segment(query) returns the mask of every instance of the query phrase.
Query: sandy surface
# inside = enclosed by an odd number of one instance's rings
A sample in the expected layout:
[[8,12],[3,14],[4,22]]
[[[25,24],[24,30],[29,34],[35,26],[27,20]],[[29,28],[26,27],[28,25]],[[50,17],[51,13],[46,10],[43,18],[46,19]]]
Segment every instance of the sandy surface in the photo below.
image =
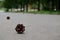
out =
[[[42,14],[43,15],[37,14],[25,14],[19,13],[21,14],[17,13],[2,13],[1,11],[0,16],[0,40],[60,40],[60,15],[44,15]],[[20,23],[21,24],[25,24],[23,25],[27,27],[25,27],[26,29],[24,33],[25,34],[17,34],[15,30],[16,25]],[[5,19],[7,18],[5,17],[10,16],[10,20]]]

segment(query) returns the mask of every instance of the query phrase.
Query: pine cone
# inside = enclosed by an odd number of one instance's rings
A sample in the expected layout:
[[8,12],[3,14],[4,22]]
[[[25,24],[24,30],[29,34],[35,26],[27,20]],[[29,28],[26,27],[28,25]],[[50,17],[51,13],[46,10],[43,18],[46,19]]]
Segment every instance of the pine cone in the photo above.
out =
[[18,34],[19,32],[19,34],[24,32],[25,30],[25,26],[22,25],[24,24],[17,24],[17,25],[15,29]]

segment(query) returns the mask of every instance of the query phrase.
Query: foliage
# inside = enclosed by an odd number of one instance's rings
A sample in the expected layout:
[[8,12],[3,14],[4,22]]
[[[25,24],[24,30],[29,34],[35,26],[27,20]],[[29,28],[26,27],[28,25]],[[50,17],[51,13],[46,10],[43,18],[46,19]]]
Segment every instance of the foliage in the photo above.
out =
[[42,10],[54,11],[55,8],[57,10],[55,11],[60,11],[60,7],[59,3],[60,5],[60,0],[4,0],[3,5],[3,7],[7,9],[14,8],[19,8],[21,5],[21,9],[24,8],[24,10],[26,5],[26,9],[28,12],[28,5],[31,5],[32,7],[33,4],[38,6],[37,10],[38,9],[39,12],[40,10],[40,4],[42,4]]

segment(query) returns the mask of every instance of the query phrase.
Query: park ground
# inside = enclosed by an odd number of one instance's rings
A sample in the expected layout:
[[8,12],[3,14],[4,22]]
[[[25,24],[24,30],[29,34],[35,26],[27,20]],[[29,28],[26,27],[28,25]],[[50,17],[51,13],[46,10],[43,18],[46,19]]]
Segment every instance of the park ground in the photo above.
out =
[[[0,12],[0,40],[60,40],[60,15],[56,15],[44,14],[34,14],[30,13],[32,14],[26,13],[19,13],[9,12],[11,13],[7,12]],[[17,24],[23,24],[25,26],[25,30],[24,34],[17,34],[17,31],[16,33],[15,28]],[[8,21],[6,18],[8,15],[10,18]]]

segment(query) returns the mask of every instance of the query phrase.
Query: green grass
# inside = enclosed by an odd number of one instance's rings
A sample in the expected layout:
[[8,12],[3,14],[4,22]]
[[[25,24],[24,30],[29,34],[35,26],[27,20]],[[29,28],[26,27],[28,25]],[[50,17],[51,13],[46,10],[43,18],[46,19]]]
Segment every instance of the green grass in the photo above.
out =
[[38,11],[40,12],[36,11],[31,11],[33,12],[29,11],[28,13],[39,14],[53,14],[60,15],[60,12],[58,11]]
[[[42,11],[34,11],[22,12],[24,13],[35,14],[51,14],[56,15],[54,14],[59,15],[60,15],[60,11],[44,11],[40,10]],[[0,11],[4,11],[5,9],[4,8],[0,8]],[[20,12],[19,11],[19,13],[20,13]]]

